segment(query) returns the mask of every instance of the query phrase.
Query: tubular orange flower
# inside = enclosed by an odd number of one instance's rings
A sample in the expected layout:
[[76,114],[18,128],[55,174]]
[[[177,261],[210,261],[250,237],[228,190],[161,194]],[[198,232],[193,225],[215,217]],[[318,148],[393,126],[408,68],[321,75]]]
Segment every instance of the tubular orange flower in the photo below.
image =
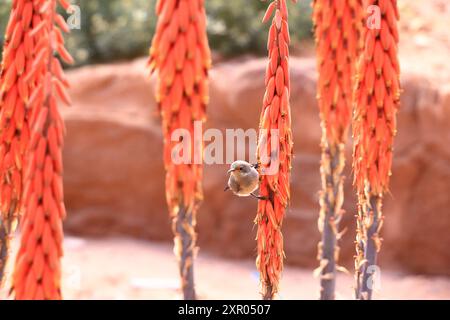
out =
[[0,203],[0,283],[3,279],[4,271],[8,256],[9,240],[14,231],[22,204],[22,180],[23,158],[27,149],[30,134],[28,121],[30,110],[27,106],[29,101],[30,93],[34,84],[24,78],[30,72],[34,55],[33,42],[31,34],[33,22],[41,16],[35,10],[32,0],[15,0],[12,4],[12,9],[6,31],[4,49],[0,77]]
[[[164,139],[164,161],[166,172],[166,195],[174,233],[175,253],[178,259],[184,299],[195,299],[195,292],[193,274],[193,265],[196,237],[195,229],[196,223],[196,214],[199,202],[203,199],[202,188],[202,167],[200,163],[203,145],[201,141],[194,141],[194,125],[196,121],[204,122],[206,118],[206,106],[209,100],[208,85],[208,70],[211,65],[211,56],[206,33],[206,14],[203,0],[159,0],[156,5],[156,10],[158,17],[157,29],[152,42],[149,63],[151,70],[158,70],[158,86],[156,92],[156,99],[161,113]],[[194,151],[182,156],[189,159],[188,163],[176,164],[172,159],[175,146],[181,142],[189,144]],[[178,141],[172,141],[172,135],[176,129],[183,129],[190,134],[185,136]]]
[[357,76],[354,95],[354,104],[353,127],[354,144],[353,167],[355,176],[354,183],[356,185],[359,199],[357,225],[357,237],[356,246],[357,254],[355,262],[356,276],[356,295],[358,299],[371,299],[372,293],[372,287],[370,281],[376,262],[377,253],[380,249],[381,242],[379,235],[383,219],[381,210],[383,194],[388,191],[393,151],[393,141],[396,134],[396,115],[399,107],[400,91],[399,75],[400,71],[397,50],[399,38],[397,24],[399,17],[396,0],[365,0],[365,7],[376,6],[380,12],[380,26],[374,25],[364,29],[365,48],[361,55],[357,70]]
[[[268,45],[269,61],[267,68],[265,82],[266,88],[260,122],[260,137],[258,145],[258,162],[261,172],[260,195],[266,199],[258,201],[258,209],[255,221],[258,227],[257,236],[257,246],[258,256],[256,262],[260,275],[263,299],[268,300],[273,299],[278,290],[279,281],[283,267],[283,242],[281,227],[290,196],[290,177],[292,153],[293,148],[291,126],[291,115],[289,102],[290,88],[289,63],[289,47],[290,39],[288,25],[288,13],[286,0],[275,0],[270,3],[263,21],[268,21],[274,14],[268,37]],[[262,161],[266,154],[270,154],[270,161]],[[274,173],[269,171],[275,168]]]
[[[54,55],[55,50],[66,63],[72,63],[72,59],[65,49],[61,29],[67,31],[69,29],[62,18],[56,12],[57,0],[33,0],[34,9],[41,14],[33,20],[33,38],[35,55],[31,68],[26,76],[26,80],[36,83],[26,107],[31,110],[29,119],[31,132],[24,175],[24,213],[21,225],[22,233],[20,248],[17,255],[13,279],[13,288],[16,299],[61,299],[61,266],[60,259],[63,254],[62,244],[63,240],[63,232],[62,221],[66,214],[63,199],[62,172],[62,150],[64,131],[64,124],[57,107],[57,98],[68,104],[69,100],[65,90],[68,86],[58,59]],[[59,0],[60,4],[67,10],[70,5],[66,0]]]
[[344,199],[343,187],[344,179],[345,156],[344,151],[350,124],[352,97],[352,84],[357,58],[362,48],[361,36],[363,25],[363,19],[362,0],[339,1],[321,0],[314,0],[313,5],[313,19],[316,43],[318,78],[317,94],[322,130],[322,148],[321,171],[322,189],[320,195],[320,204],[319,229],[323,235],[319,244],[318,257],[320,265],[316,272],[320,274],[321,289],[320,298],[326,300],[335,299],[335,281],[339,247],[337,243],[340,236],[338,229],[343,212],[342,206]]

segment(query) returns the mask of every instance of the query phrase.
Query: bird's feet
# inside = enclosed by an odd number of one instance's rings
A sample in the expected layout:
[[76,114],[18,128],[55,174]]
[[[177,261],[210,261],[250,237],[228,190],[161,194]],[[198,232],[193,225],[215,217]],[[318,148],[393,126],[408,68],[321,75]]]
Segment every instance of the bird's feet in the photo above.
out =
[[260,200],[268,200],[268,198],[267,197],[255,195],[254,193],[251,193],[251,197],[252,196]]

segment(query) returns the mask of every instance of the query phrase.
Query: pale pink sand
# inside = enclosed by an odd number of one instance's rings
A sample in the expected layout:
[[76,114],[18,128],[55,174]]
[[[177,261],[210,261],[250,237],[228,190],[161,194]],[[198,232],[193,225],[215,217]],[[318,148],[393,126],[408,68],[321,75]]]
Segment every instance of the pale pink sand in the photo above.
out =
[[[64,275],[63,280],[63,294],[65,299],[180,299],[180,294],[178,290],[177,265],[170,245],[127,239],[102,239],[98,240],[67,237],[65,244],[65,256],[63,262]],[[195,270],[198,292],[200,299],[259,299],[258,290],[258,282],[253,261],[225,260],[200,251]],[[382,274],[380,291],[376,294],[376,299],[450,299],[450,278],[407,275],[384,270]],[[280,299],[316,299],[318,295],[318,280],[313,277],[312,270],[289,267],[285,268],[281,285]],[[353,276],[343,274],[338,277],[338,299],[352,299]],[[0,292],[0,298],[6,298],[8,290],[4,289]],[[8,282],[5,287],[9,287]]]

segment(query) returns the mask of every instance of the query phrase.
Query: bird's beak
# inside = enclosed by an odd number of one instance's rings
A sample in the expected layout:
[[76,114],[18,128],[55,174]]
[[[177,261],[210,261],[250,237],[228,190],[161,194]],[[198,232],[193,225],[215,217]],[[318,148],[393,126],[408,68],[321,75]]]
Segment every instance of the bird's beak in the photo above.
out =
[[229,174],[235,171],[235,169],[230,169],[230,171],[229,169],[227,173]]

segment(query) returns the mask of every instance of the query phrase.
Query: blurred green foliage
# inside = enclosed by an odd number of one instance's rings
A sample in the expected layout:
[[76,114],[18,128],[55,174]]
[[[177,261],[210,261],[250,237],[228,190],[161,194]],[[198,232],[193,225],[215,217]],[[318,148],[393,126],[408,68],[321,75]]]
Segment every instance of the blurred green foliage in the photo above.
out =
[[[208,30],[211,48],[227,56],[232,56],[247,53],[266,54],[267,35],[269,24],[263,25],[261,21],[268,5],[267,1],[255,0],[206,0],[208,19]],[[288,0],[290,6],[289,17],[289,23],[294,47],[299,41],[312,37],[311,31],[312,27],[310,1],[301,1],[294,5]]]
[[[68,48],[79,65],[112,61],[131,58],[146,55],[155,29],[156,17],[154,12],[155,0],[71,0],[72,4],[79,5],[81,12],[81,30],[74,29],[66,38]],[[226,57],[230,57],[241,54],[250,53],[261,55],[265,53],[268,26],[260,23],[267,3],[260,0],[206,0],[208,19],[208,33],[212,49]],[[302,1],[296,5],[290,4],[290,23],[293,45],[298,45],[299,41],[311,38],[311,11],[309,1]],[[4,29],[7,24],[11,0],[0,0],[0,46],[3,42]]]
[[2,44],[4,40],[4,30],[7,23],[10,10],[10,6],[11,0],[0,0],[0,43]]

